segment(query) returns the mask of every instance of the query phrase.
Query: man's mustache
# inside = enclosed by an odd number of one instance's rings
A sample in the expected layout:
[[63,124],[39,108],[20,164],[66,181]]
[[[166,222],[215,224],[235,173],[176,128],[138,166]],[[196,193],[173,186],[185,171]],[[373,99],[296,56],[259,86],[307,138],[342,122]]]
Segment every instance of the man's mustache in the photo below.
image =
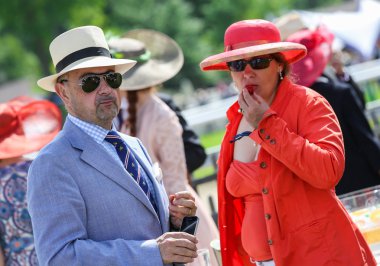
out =
[[112,96],[99,96],[96,100],[96,104],[100,104],[104,102],[112,101],[112,102],[116,103],[116,97]]

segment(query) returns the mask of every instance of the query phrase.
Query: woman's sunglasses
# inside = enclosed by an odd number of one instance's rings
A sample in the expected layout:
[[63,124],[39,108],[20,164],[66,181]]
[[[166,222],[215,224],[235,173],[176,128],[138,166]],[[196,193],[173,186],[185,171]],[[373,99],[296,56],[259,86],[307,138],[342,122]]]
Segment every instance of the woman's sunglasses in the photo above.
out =
[[[99,74],[90,74],[83,78],[79,84],[84,92],[88,93],[92,92],[97,89],[100,84],[101,80],[102,77],[111,88],[115,89],[119,88],[122,82],[122,76],[120,73],[112,72],[107,72],[109,73]],[[67,82],[69,81],[64,79],[59,81],[60,83]]]
[[274,58],[266,57],[256,57],[248,60],[246,60],[242,59],[229,62],[227,62],[227,65],[230,71],[237,72],[239,72],[244,71],[248,63],[250,65],[252,69],[264,69],[268,67],[269,67],[270,63],[273,59]]

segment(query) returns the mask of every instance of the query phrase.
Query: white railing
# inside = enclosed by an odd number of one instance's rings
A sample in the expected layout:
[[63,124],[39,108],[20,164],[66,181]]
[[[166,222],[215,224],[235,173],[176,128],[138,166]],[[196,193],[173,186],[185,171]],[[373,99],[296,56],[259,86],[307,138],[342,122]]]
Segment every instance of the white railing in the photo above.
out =
[[[236,95],[228,98],[209,103],[201,106],[194,107],[190,109],[183,110],[183,115],[187,121],[190,126],[194,127],[205,124],[220,120],[225,118],[225,114],[228,107],[237,99]],[[380,59],[375,60],[362,63],[347,67],[348,71],[352,76],[355,81],[360,84],[368,81],[380,78]],[[369,103],[367,107],[370,112],[372,108],[378,108],[378,104],[373,104]]]

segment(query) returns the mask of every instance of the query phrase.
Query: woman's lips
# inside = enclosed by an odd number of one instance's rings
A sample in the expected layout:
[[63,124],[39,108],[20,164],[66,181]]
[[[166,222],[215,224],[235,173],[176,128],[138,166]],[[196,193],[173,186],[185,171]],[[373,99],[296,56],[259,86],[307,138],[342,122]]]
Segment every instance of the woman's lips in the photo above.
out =
[[246,85],[245,87],[249,93],[250,94],[252,95],[254,93],[255,87],[254,85]]

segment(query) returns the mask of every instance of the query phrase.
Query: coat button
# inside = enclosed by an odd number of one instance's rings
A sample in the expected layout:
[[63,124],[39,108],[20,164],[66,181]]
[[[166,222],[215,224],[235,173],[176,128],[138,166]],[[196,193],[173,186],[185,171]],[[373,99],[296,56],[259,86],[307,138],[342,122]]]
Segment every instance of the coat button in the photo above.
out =
[[263,133],[264,135],[265,131],[264,129],[260,129],[259,131],[262,135]]
[[266,135],[265,138],[267,140],[271,139],[270,138],[270,135]]
[[261,162],[260,165],[261,168],[264,169],[268,166],[267,165],[265,162]]
[[274,145],[275,143],[276,145],[276,140],[275,139],[271,139],[270,142],[270,144]]
[[267,213],[266,215],[265,213],[265,218],[266,220],[270,220],[271,219],[271,215]]
[[273,242],[270,238],[268,241],[268,245],[273,245]]
[[268,194],[269,192],[269,190],[268,189],[264,187],[262,190],[263,195],[264,194]]

